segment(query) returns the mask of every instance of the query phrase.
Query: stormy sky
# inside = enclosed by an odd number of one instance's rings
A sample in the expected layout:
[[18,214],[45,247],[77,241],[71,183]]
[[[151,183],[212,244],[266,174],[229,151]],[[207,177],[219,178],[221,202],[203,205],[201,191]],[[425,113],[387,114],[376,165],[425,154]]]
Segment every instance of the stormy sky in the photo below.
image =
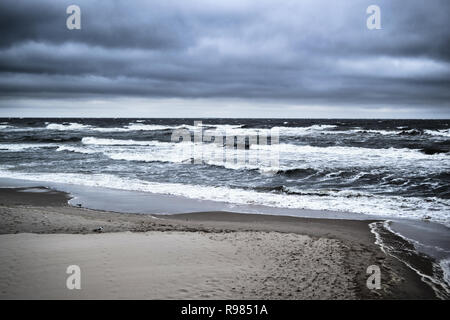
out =
[[[449,25],[450,0],[417,1],[368,0],[337,1],[327,0],[187,0],[141,1],[111,0],[97,1],[1,0],[0,5],[0,116],[147,117],[264,117],[331,118],[450,118],[450,31]],[[81,9],[81,30],[68,30],[66,26],[66,7],[76,3]],[[366,28],[367,6],[375,4],[381,8],[381,30],[370,30]]]

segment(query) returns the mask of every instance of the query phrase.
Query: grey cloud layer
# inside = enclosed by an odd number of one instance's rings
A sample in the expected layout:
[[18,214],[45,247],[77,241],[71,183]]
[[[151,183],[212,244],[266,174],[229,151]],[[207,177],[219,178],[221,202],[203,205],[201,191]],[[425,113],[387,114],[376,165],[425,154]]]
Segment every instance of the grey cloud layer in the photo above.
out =
[[[70,31],[65,28],[66,8],[73,1],[32,1],[2,0],[0,4],[0,97],[42,97],[121,96],[197,98],[234,98],[290,101],[296,103],[317,103],[331,105],[393,105],[450,108],[450,29],[447,22],[450,2],[445,0],[419,1],[350,1],[345,3],[333,1],[197,1],[75,1],[82,9],[82,30]],[[365,26],[367,5],[377,3],[382,9],[382,30],[368,31]]]

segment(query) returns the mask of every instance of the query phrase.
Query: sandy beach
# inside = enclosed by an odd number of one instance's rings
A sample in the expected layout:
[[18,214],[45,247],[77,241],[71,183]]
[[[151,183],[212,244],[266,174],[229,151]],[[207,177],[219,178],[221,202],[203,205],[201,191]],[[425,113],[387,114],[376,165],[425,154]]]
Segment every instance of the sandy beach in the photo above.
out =
[[[69,194],[40,187],[30,188],[4,188],[0,190],[0,299],[308,299],[436,299],[433,289],[421,281],[420,277],[402,263],[381,251],[369,229],[369,221],[317,219],[224,212],[208,212],[164,215],[128,214],[84,209],[67,205]],[[68,290],[66,286],[68,265],[78,265],[81,270],[81,290]],[[366,270],[372,264],[381,268],[381,290],[368,290]],[[101,233],[94,231],[101,227]]]

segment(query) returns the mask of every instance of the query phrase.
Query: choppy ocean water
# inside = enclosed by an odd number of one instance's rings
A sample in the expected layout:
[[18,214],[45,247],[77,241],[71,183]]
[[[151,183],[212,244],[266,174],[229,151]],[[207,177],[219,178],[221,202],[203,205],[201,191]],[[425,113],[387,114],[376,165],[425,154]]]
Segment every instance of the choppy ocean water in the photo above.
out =
[[[219,149],[228,146],[205,142],[198,148],[199,140],[191,143],[172,141],[173,131],[183,129],[193,133],[199,127],[194,127],[194,119],[4,119],[0,120],[0,177],[67,183],[176,195],[197,199],[227,202],[238,204],[253,204],[285,208],[314,209],[353,212],[387,217],[421,219],[426,217],[435,222],[450,226],[450,120],[382,120],[202,119],[201,133],[213,135],[219,131],[223,134],[246,137],[269,134],[272,127],[279,133],[279,143],[260,146],[247,138],[244,150],[236,150],[236,161],[223,161]],[[275,151],[280,161],[275,165],[266,163],[261,149],[267,152]],[[253,161],[239,161],[239,156]]]
[[[32,119],[2,118],[0,122],[0,177],[58,184],[83,186],[89,190],[96,187],[121,190],[125,192],[154,193],[200,200],[206,205],[217,202],[256,208],[266,208],[319,210],[317,216],[328,210],[333,213],[333,217],[352,217],[348,212],[373,218],[378,216],[395,221],[383,230],[374,224],[371,231],[377,234],[377,242],[384,250],[402,260],[403,251],[382,241],[382,232],[393,232],[409,242],[419,251],[434,258],[433,275],[421,273],[420,268],[406,263],[443,298],[450,297],[450,241],[448,229],[450,224],[450,120],[424,120],[242,119],[199,119],[201,126],[195,125],[192,119]],[[223,136],[232,137],[233,144],[217,138]],[[188,135],[188,139],[179,139],[180,132]],[[438,227],[426,223],[429,221],[442,225]],[[125,213],[131,207],[125,203]]]

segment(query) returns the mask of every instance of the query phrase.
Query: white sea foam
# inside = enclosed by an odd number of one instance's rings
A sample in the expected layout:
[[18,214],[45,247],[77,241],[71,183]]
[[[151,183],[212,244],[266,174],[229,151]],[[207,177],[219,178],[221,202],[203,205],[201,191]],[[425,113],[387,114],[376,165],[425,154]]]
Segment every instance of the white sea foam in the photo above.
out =
[[251,150],[229,149],[215,143],[171,142],[149,141],[122,140],[118,139],[107,139],[91,137],[83,137],[82,142],[83,146],[63,145],[58,148],[57,151],[66,151],[87,154],[100,153],[114,160],[119,160],[149,162],[184,163],[191,163],[225,167],[225,168],[238,170],[243,169],[258,169],[264,173],[276,172],[281,169],[289,169],[289,167],[281,168],[278,165],[278,159],[272,150]]
[[[343,130],[333,130],[339,127],[335,125],[313,125],[308,127],[294,127],[278,126],[271,128],[279,130],[279,134],[282,136],[300,136],[320,134],[332,135],[347,134],[345,135],[356,134],[388,135],[397,135],[404,132],[399,130],[404,127],[397,127],[398,130],[383,130],[355,128],[351,129],[347,128]],[[229,125],[225,125],[221,127],[219,126],[215,129],[227,130],[227,134],[234,135],[248,135],[269,134],[271,129],[261,128],[242,128],[241,126],[235,127]],[[449,130],[425,130],[425,133],[438,136],[450,136]],[[410,132],[414,132],[415,129],[411,129]]]
[[3,169],[0,172],[1,177],[82,185],[96,187],[103,187],[124,190],[147,192],[187,197],[192,199],[207,200],[249,205],[253,204],[284,208],[342,211],[347,212],[354,212],[385,217],[396,217],[420,219],[432,209],[432,220],[450,227],[450,200],[433,198],[425,198],[390,196],[381,196],[362,193],[354,194],[350,191],[330,191],[325,195],[311,190],[303,195],[287,194],[279,194],[234,188],[174,183],[160,183],[128,178],[124,178],[108,174],[90,174],[92,175],[65,173],[30,173],[14,172]]
[[173,130],[185,128],[191,130],[197,127],[186,125],[171,126],[163,125],[148,124],[140,123],[130,123],[129,125],[122,127],[94,127],[90,128],[91,131],[107,133],[109,132],[113,133],[114,132],[121,132],[142,131],[154,131]]
[[323,155],[341,155],[352,156],[362,158],[370,156],[371,157],[400,158],[404,159],[406,158],[421,159],[440,158],[449,159],[448,155],[444,154],[438,154],[428,155],[416,149],[398,148],[375,149],[371,148],[338,146],[321,147],[306,145],[300,145],[279,143],[281,144],[267,145],[262,145],[254,144],[250,146],[251,149],[260,150],[278,149],[283,152],[301,154],[313,154],[317,153]]
[[437,136],[450,137],[450,129],[442,129],[440,130],[425,130],[425,133],[430,135]]
[[[270,129],[256,128],[242,128],[244,125],[220,124],[202,124],[197,126],[185,124],[172,126],[138,123],[130,123],[128,126],[112,128],[92,127],[89,130],[100,132],[117,132],[140,131],[149,131],[172,130],[182,129],[193,130],[200,128],[208,128],[206,132],[213,133],[219,131],[228,135],[247,135],[270,134]],[[313,125],[309,127],[275,127],[271,129],[279,129],[281,135],[291,135],[293,136],[310,134],[316,132],[328,130],[337,127],[334,125]]]
[[147,162],[166,162],[177,163],[190,162],[195,153],[191,149],[194,144],[190,142],[172,143],[174,142],[146,141],[125,140],[115,139],[107,139],[91,137],[84,137],[81,143],[85,146],[62,145],[56,151],[66,151],[87,154],[100,153],[114,160],[138,161]]
[[[232,152],[225,152],[225,150],[215,144],[206,144],[187,142],[174,143],[170,142],[148,141],[120,140],[114,139],[82,139],[83,143],[88,147],[67,147],[59,148],[58,151],[70,151],[89,154],[88,153],[100,152],[111,159],[116,160],[151,162],[188,163],[194,162],[198,164],[205,164],[225,167],[231,169],[257,169],[261,167],[261,163],[254,163],[253,165],[247,162],[246,154],[240,150],[232,150]],[[223,161],[228,158],[233,158],[233,161]]]
[[[123,127],[98,127],[76,123],[65,123],[61,124],[55,123],[48,123],[44,129],[52,130],[65,131],[71,131],[78,130],[100,132],[108,133],[109,132],[119,132],[142,131],[151,131],[166,130],[184,128],[188,128],[192,129],[194,126],[185,125],[173,126],[160,125],[139,123],[131,123]],[[43,128],[22,128],[22,130],[32,130],[41,129]]]
[[291,163],[296,164],[297,168],[307,168],[301,166],[302,163],[311,168],[355,168],[355,167],[388,166],[407,169],[413,168],[422,169],[427,171],[432,170],[438,171],[445,170],[450,168],[450,155],[446,154],[438,154],[428,155],[418,150],[402,148],[398,149],[394,148],[378,149],[355,147],[346,147],[340,146],[320,147],[305,145],[284,144],[282,143],[273,145],[251,145],[250,150],[269,150],[274,149],[278,151],[281,159],[281,164]]
[[[89,125],[85,125],[77,123],[65,123],[65,124],[49,123],[44,129],[65,131],[66,130],[83,130],[108,133],[109,132],[151,131],[171,130],[182,129],[194,130],[202,127],[207,128],[213,132],[218,131],[224,132],[228,135],[247,135],[270,134],[270,129],[256,128],[242,128],[244,125],[218,124],[202,124],[201,126],[197,126],[185,124],[172,126],[168,125],[147,124],[140,122],[134,122],[122,127],[96,127]],[[285,127],[281,126],[272,128],[280,131],[280,135],[289,136],[298,136],[311,134],[321,132],[329,132],[328,130],[336,128],[336,125],[314,125],[307,127]],[[22,130],[31,130],[38,129],[40,128],[22,128]]]
[[164,144],[163,142],[155,141],[138,141],[130,139],[126,140],[114,139],[101,138],[91,137],[83,137],[82,140],[82,144],[89,145],[100,145],[121,146],[127,145],[146,146],[159,145]]
[[86,154],[92,154],[101,152],[102,151],[92,149],[74,146],[66,145],[62,145],[64,146],[60,146],[55,150],[58,151],[63,151],[79,153]]
[[381,130],[375,130],[371,129],[367,130],[359,129],[361,130],[355,130],[350,132],[355,133],[369,133],[373,134],[388,135],[394,135],[398,133],[397,131]]
[[159,142],[158,144],[144,147],[132,148],[125,147],[115,148],[114,150],[108,149],[103,150],[103,154],[114,160],[138,161],[147,162],[157,162],[180,163],[184,163],[191,162],[191,152],[188,152],[192,146],[192,143],[167,143]]
[[88,129],[91,127],[90,126],[77,123],[59,124],[53,123],[51,123],[46,126],[46,129],[51,130],[65,131],[74,130],[83,130]]
[[146,124],[136,123],[132,123],[125,127],[128,131],[146,131],[165,130],[177,128],[175,127],[168,126],[162,125]]
[[[200,127],[207,128],[210,133],[217,131],[225,132],[229,135],[247,135],[270,134],[270,129],[266,128],[243,128],[243,125],[221,124],[204,124],[197,126],[185,124],[179,125],[168,125],[146,124],[144,120],[138,120],[122,127],[100,127],[76,123],[52,123],[46,122],[46,127],[19,127],[11,126],[8,122],[0,123],[0,130],[23,131],[48,130],[69,131],[87,131],[107,133],[112,132],[151,131],[173,130],[182,129],[194,130]],[[279,126],[271,128],[278,130],[281,136],[301,136],[319,134],[367,134],[394,135],[400,134],[405,127],[397,127],[396,130],[381,130],[356,128],[352,129],[338,130],[333,130],[339,127],[335,125],[312,125],[307,127],[295,127]],[[424,133],[429,135],[445,137],[450,137],[450,129],[441,129],[439,130],[425,130]]]
[[280,136],[300,136],[314,134],[318,133],[329,132],[328,130],[338,127],[335,125],[314,125],[307,127],[294,127],[276,126],[270,129],[266,128],[242,128],[242,125],[237,126],[231,125],[210,125],[216,128],[206,131],[207,134],[214,134],[215,131],[220,131],[227,135],[241,136],[262,135],[269,135],[270,137],[271,132],[278,132]]
[[[90,137],[85,137],[81,140],[84,146],[63,146],[57,151],[69,151],[89,154],[99,152],[114,160],[154,162],[190,163],[192,159],[196,164],[200,163],[239,170],[244,169],[256,169],[265,174],[275,173],[281,170],[298,169],[349,168],[362,167],[366,168],[384,166],[408,169],[414,168],[430,172],[435,172],[450,169],[450,155],[446,154],[427,155],[418,150],[389,148],[385,149],[377,149],[335,146],[327,147],[304,146],[289,144],[259,145],[251,145],[249,149],[229,149],[215,143],[170,142],[109,139]],[[280,161],[273,161],[276,157]],[[360,174],[366,174],[362,170]]]
[[1,143],[0,146],[0,152],[4,151],[11,152],[17,152],[24,151],[28,149],[33,149],[50,147],[54,147],[54,145],[50,144],[37,144],[39,143],[34,144],[28,143],[30,144],[24,143],[14,143],[16,144]]
[[443,272],[443,277],[445,282],[450,286],[450,258],[448,258],[440,261],[439,264]]
[[92,127],[88,130],[93,132],[108,133],[123,132],[127,132],[132,131],[127,128],[121,127]]
[[238,129],[243,127],[243,125],[239,125],[221,124],[222,125],[216,124],[202,124],[202,127],[214,127],[216,129],[221,130]]
[[[361,129],[357,130],[351,130],[343,132],[344,133],[368,133],[386,135],[397,135],[405,133],[414,133],[418,132],[421,133],[417,129],[403,130],[408,127],[398,127],[396,128],[402,131],[400,131],[394,130],[396,131],[384,130],[365,130]],[[437,136],[450,137],[450,129],[442,129],[440,130],[424,130],[424,133],[430,135]]]

